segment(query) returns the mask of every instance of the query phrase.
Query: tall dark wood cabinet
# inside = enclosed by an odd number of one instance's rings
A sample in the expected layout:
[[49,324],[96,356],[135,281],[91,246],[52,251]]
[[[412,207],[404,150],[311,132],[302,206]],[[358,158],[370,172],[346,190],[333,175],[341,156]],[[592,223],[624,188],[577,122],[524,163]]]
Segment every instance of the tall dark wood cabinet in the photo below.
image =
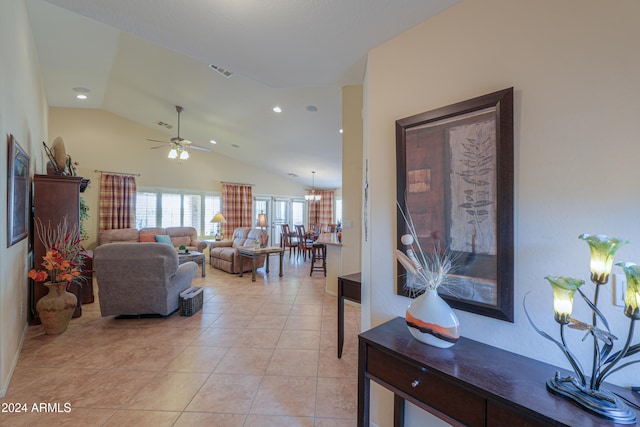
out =
[[[75,224],[79,229],[80,223],[80,188],[83,178],[78,177],[55,175],[35,175],[33,191],[33,217],[34,223],[38,219],[47,227],[49,223],[54,227],[63,221],[65,215],[69,224]],[[38,300],[48,293],[48,289],[40,282],[31,282],[29,320],[29,324],[39,324],[40,320],[35,309]],[[46,250],[36,235],[36,230],[32,227],[31,237],[33,241],[33,255],[34,268],[41,269],[41,263]],[[78,298],[78,306],[73,316],[78,318],[81,314],[81,298],[80,287],[76,284],[72,284],[71,290]],[[87,286],[91,286],[90,279]]]

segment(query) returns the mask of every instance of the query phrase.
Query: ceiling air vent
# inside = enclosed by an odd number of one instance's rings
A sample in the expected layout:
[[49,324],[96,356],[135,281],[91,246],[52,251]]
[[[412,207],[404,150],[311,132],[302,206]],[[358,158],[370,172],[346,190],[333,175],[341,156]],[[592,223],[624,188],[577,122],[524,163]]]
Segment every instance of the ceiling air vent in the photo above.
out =
[[171,129],[173,126],[170,124],[166,123],[162,121],[158,121],[157,125],[164,127],[168,129]]
[[217,72],[226,78],[230,78],[233,77],[234,73],[221,67],[213,65],[214,64],[209,64],[209,67]]

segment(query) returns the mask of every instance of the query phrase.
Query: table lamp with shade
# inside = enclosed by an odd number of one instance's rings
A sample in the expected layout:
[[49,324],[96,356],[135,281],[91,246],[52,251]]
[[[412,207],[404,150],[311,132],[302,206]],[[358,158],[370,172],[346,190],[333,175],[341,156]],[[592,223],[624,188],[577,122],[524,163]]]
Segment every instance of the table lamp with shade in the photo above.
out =
[[226,220],[222,214],[220,213],[216,213],[210,222],[219,224],[218,226],[217,232],[215,236],[215,240],[222,240],[223,236],[221,229],[222,226],[220,224],[226,224]]
[[267,227],[267,223],[266,214],[262,212],[258,215],[257,226],[261,228],[265,228]]

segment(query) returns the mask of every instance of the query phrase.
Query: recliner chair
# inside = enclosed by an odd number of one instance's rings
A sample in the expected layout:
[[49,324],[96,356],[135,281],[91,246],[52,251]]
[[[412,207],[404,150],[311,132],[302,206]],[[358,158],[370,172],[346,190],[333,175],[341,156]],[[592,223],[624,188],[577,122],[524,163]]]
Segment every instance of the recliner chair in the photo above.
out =
[[95,247],[93,263],[98,285],[100,310],[103,317],[111,315],[144,315],[153,314],[167,316],[177,310],[179,305],[179,293],[190,287],[199,267],[195,262],[185,262],[179,266],[178,255],[174,247],[163,243],[110,243]]
[[[236,274],[242,272],[252,271],[252,259],[243,258],[242,267],[240,264],[240,259],[238,247],[243,246],[253,246],[255,241],[258,240],[262,246],[267,246],[268,242],[268,235],[265,230],[253,229],[246,227],[241,227],[234,230],[231,241],[217,242],[212,242],[210,248],[210,265],[214,267],[230,273]],[[261,267],[264,263],[266,255],[256,256],[256,265]]]

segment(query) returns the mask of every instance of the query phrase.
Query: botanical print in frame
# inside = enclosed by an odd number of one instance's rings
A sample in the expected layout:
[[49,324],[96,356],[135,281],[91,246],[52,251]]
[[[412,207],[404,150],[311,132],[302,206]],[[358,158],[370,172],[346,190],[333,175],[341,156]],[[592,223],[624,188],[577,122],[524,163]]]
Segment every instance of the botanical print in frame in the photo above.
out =
[[7,139],[8,143],[7,196],[7,248],[23,239],[28,235],[29,223],[28,225],[29,213],[29,157],[15,139],[13,135],[9,135]]
[[[447,250],[454,256],[454,267],[446,282],[437,289],[452,307],[513,322],[513,88],[508,89],[396,121],[398,203],[411,217],[422,251]],[[410,296],[411,290],[404,269],[398,264],[397,293]],[[399,237],[407,233],[407,226],[400,211],[398,217],[398,249],[404,249]]]

